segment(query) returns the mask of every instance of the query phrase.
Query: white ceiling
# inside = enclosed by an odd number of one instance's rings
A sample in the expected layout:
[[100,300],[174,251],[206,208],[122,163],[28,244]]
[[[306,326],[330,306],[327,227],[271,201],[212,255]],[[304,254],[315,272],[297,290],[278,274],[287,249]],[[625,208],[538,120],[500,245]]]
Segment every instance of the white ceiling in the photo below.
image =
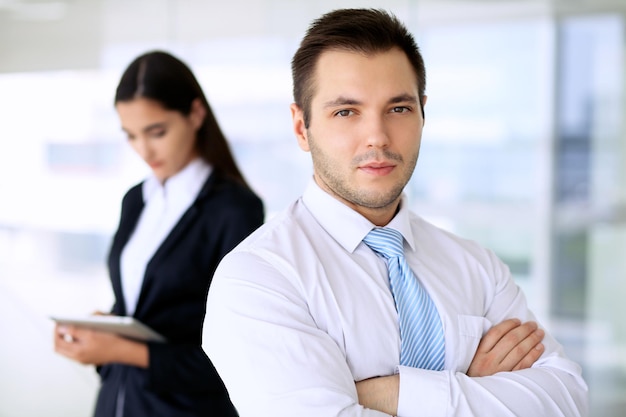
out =
[[157,41],[188,42],[222,37],[291,36],[299,38],[312,18],[335,7],[381,7],[393,11],[401,18],[416,21],[423,26],[471,20],[504,19],[537,16],[560,16],[574,14],[617,12],[626,15],[626,0],[370,0],[343,0],[339,6],[335,0],[231,0],[218,2],[214,0],[0,0],[0,72],[38,71],[45,70],[95,68],[99,67],[104,45]]

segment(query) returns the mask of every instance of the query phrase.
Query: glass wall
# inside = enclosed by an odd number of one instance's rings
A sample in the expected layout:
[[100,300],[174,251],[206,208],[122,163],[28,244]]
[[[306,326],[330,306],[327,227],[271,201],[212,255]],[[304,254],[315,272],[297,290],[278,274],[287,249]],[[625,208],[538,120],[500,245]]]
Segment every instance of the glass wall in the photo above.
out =
[[[147,174],[147,169],[127,146],[112,105],[115,86],[125,66],[138,54],[154,48],[170,50],[190,64],[198,76],[250,184],[264,199],[270,217],[299,195],[311,174],[309,156],[299,150],[291,129],[289,106],[291,99],[290,60],[309,21],[337,5],[328,1],[234,0],[218,7],[203,1],[94,0],[87,2],[0,2],[0,314],[0,333],[5,341],[0,349],[0,416],[89,416],[98,382],[93,368],[78,365],[53,353],[51,314],[83,314],[110,308],[112,300],[104,261],[124,192]],[[619,417],[626,405],[626,309],[620,300],[626,289],[626,153],[624,117],[624,9],[604,2],[600,11],[590,7],[597,2],[579,2],[580,9],[559,10],[552,2],[445,2],[396,0],[348,2],[340,6],[381,7],[395,12],[417,36],[428,70],[426,121],[419,163],[407,190],[414,211],[445,228],[492,248],[509,266],[539,318],[564,345],[567,353],[581,364],[590,387],[592,416]]]

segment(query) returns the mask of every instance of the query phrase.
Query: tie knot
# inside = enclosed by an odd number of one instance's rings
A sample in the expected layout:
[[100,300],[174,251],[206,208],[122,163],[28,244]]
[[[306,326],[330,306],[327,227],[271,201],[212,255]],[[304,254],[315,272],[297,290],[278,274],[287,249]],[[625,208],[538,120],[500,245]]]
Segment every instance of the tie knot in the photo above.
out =
[[394,229],[388,228],[380,228],[378,227],[371,230],[363,240],[371,249],[387,258],[400,257],[404,255],[403,246],[403,238],[401,233]]

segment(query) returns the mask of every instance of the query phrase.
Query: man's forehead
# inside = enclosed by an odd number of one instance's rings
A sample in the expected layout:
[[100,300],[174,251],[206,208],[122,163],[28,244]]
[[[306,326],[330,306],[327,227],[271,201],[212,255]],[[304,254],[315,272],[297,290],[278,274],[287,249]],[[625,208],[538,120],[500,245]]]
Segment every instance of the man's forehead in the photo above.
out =
[[373,91],[377,91],[387,96],[390,101],[417,100],[418,92],[418,78],[410,62],[403,51],[397,48],[365,54],[364,52],[342,49],[333,49],[325,51],[320,55],[311,80],[312,98],[317,101],[321,99],[324,103],[335,102],[342,102],[346,104],[361,102],[367,98]]

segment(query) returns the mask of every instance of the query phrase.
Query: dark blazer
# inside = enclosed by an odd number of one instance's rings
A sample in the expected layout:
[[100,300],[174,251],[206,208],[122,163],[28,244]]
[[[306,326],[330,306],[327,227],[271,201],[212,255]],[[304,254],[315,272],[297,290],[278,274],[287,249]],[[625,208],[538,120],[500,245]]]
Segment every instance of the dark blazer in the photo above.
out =
[[[148,369],[116,364],[104,365],[98,369],[102,382],[95,409],[95,417],[220,416],[228,417],[237,415],[224,386],[214,367],[202,349],[202,328],[205,314],[208,289],[214,272],[221,258],[263,222],[264,210],[262,202],[252,191],[214,171],[203,186],[197,198],[155,253],[147,266],[134,317],[168,338],[168,343],[148,343],[150,365]],[[108,266],[115,299],[112,314],[127,315],[121,284],[120,269],[120,255],[135,227],[143,207],[142,186],[138,184],[129,190],[123,199],[119,226],[113,240],[109,255]]]

